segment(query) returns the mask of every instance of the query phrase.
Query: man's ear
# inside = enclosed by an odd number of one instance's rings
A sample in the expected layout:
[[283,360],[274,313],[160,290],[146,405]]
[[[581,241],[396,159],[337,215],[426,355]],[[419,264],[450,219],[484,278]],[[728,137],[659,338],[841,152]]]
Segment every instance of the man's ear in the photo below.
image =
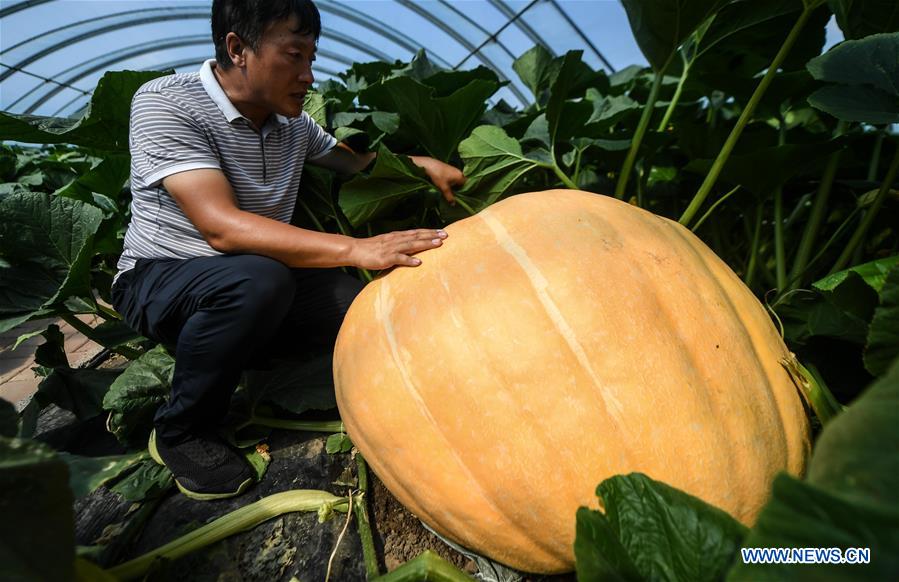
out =
[[246,46],[237,34],[233,32],[229,32],[226,36],[225,41],[229,56],[233,64],[238,67],[243,67],[246,63]]

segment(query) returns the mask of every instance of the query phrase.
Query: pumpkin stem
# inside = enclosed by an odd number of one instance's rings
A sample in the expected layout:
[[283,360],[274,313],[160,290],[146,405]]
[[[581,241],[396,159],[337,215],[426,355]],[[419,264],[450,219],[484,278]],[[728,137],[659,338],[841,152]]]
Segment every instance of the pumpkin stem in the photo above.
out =
[[809,363],[809,368],[803,366],[791,351],[788,357],[782,358],[780,362],[789,374],[792,380],[807,403],[812,409],[822,424],[826,424],[845,409],[836,399],[826,385],[815,367]]

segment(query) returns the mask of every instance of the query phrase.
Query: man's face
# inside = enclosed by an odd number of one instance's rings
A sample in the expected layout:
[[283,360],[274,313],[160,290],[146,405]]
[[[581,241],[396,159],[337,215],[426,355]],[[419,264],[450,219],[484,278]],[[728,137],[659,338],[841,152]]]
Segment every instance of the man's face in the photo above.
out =
[[246,70],[247,80],[252,92],[254,104],[269,111],[289,117],[297,117],[302,113],[304,99],[307,91],[314,81],[311,64],[315,60],[316,46],[314,35],[302,35],[295,31],[299,28],[296,17],[292,15],[290,19],[272,23],[262,36],[257,51],[247,51]]

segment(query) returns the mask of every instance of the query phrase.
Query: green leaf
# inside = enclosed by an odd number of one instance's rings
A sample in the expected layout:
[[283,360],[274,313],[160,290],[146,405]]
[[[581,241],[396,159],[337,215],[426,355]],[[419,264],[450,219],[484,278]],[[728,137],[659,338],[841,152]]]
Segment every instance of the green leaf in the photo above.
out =
[[823,88],[815,92],[808,100],[812,105],[846,121],[861,121],[871,123],[893,123],[899,120],[899,33],[873,35],[860,40],[850,40],[837,45],[825,54],[811,60],[806,66],[815,79],[838,85]]
[[109,155],[87,172],[63,188],[56,191],[55,195],[78,200],[91,204],[97,205],[94,194],[102,194],[116,201],[122,189],[130,174],[130,156],[124,155]]
[[808,102],[814,107],[844,121],[853,122],[861,122],[873,124],[886,124],[899,123],[899,99],[875,88],[863,86],[830,86],[821,88],[809,95]]
[[574,549],[578,582],[633,581],[637,582],[643,580],[631,558],[619,539],[618,533],[609,521],[602,513],[581,506],[576,512],[576,535]]
[[794,580],[800,577],[811,580],[886,580],[894,578],[899,568],[899,457],[895,453],[899,445],[899,434],[896,430],[896,412],[899,408],[899,361],[895,361],[887,374],[872,385],[843,413],[826,425],[816,445],[810,462],[806,482],[782,474],[775,480],[772,499],[765,505],[744,547],[825,548],[870,548],[871,561],[868,565],[830,564],[736,565],[728,580]]
[[173,478],[170,470],[149,458],[145,458],[140,463],[137,468],[111,487],[111,490],[121,495],[128,501],[137,502],[156,497],[166,492],[173,485]]
[[43,194],[14,194],[0,200],[0,247],[8,264],[0,267],[0,330],[9,329],[31,318],[49,314],[53,307],[72,295],[90,295],[89,270],[92,253],[92,239],[102,221],[102,214],[97,208],[79,201]]
[[854,40],[878,33],[886,33],[899,31],[899,4],[893,0],[828,0],[828,4],[835,16],[836,20],[846,39]]
[[0,437],[0,512],[0,580],[72,580],[74,576],[73,568],[75,540],[72,494],[68,486],[68,473],[66,465],[49,447],[34,441]]
[[9,114],[0,112],[0,140],[6,140],[42,144],[69,143],[109,151],[128,152],[128,130],[131,98],[140,86],[152,79],[172,73],[152,71],[118,71],[104,73],[92,95],[89,105],[82,116],[76,119]]
[[323,127],[327,127],[326,101],[320,92],[309,92],[306,96],[304,103],[303,110],[319,125]]
[[576,132],[583,129],[584,125],[591,116],[592,108],[588,103],[567,103],[568,98],[576,97],[575,91],[582,83],[589,70],[585,73],[585,65],[582,60],[582,51],[569,51],[562,59],[561,65],[550,88],[550,95],[546,108],[546,114],[551,146],[562,140],[569,138]]
[[892,361],[899,357],[899,266],[894,266],[887,277],[880,295],[880,302],[871,321],[864,357],[865,366],[873,375],[878,376],[884,374]]
[[727,570],[747,530],[727,513],[691,495],[638,473],[625,476],[616,476],[602,482],[596,490],[606,513],[578,511],[578,532],[588,535],[594,547],[590,548],[585,540],[575,542],[578,580],[635,579],[682,581],[719,580]]
[[664,71],[678,49],[702,23],[720,9],[728,0],[622,0],[634,35],[642,52],[656,72]]
[[361,104],[387,112],[398,113],[402,127],[435,158],[447,161],[463,138],[485,111],[485,101],[501,86],[498,82],[478,78],[445,97],[434,97],[435,90],[407,76],[386,79],[363,90],[359,96]]
[[326,443],[326,452],[329,454],[345,453],[352,450],[353,444],[347,433],[336,433],[328,436]]
[[509,190],[514,183],[526,173],[544,164],[525,155],[518,141],[511,137],[501,128],[494,126],[479,126],[459,147],[459,153],[464,162],[464,172],[468,179],[465,186],[458,192],[463,195],[474,196],[483,201],[485,206],[494,202]]
[[636,101],[625,95],[615,96],[604,96],[594,89],[588,89],[585,99],[593,105],[593,112],[586,122],[589,126],[595,124],[600,126],[604,129],[609,128],[621,119],[640,108],[640,104]]
[[103,408],[111,412],[107,425],[110,431],[122,442],[144,445],[152,427],[152,420],[158,406],[164,402],[170,391],[175,361],[160,344],[132,362],[114,381],[103,399]]
[[105,396],[121,372],[114,370],[88,369],[76,369],[65,367],[57,367],[39,384],[37,396],[40,400],[42,407],[52,402],[61,408],[73,412],[79,420],[87,420],[103,413],[104,408],[103,404]]
[[[734,74],[752,85],[746,93],[751,94],[759,80],[753,78],[770,65],[802,12],[802,4],[794,0],[739,0],[723,6],[693,47],[695,61],[692,67],[691,76],[697,74],[713,75]],[[826,24],[830,17],[829,11],[824,9],[813,12],[781,67],[785,72],[803,68],[808,60],[821,54],[826,38]]]
[[871,287],[879,294],[884,286],[888,273],[899,263],[899,254],[889,257],[854,266],[850,268],[830,275],[812,284],[814,288],[823,291],[827,291],[832,290],[845,280],[849,275],[849,273],[854,273],[858,275]]
[[[825,142],[805,144],[789,144],[755,150],[748,154],[730,156],[721,174],[721,179],[728,183],[742,186],[762,197],[767,197],[779,186],[784,184],[797,175],[823,167],[829,154],[841,148],[843,143],[837,139]],[[684,169],[688,171],[703,175],[707,174],[713,163],[713,159],[692,160]]]
[[779,306],[776,311],[784,324],[786,339],[791,343],[803,344],[813,337],[829,337],[863,345],[866,341],[869,325],[878,301],[877,293],[856,273],[850,271],[839,284],[828,290],[815,293],[801,293],[792,295],[789,301]]
[[395,155],[382,145],[379,149],[375,164],[370,174],[366,176],[360,175],[343,185],[340,192],[340,207],[353,226],[357,227],[377,217],[385,215],[400,202],[413,194],[430,188],[431,184],[428,180],[424,171],[413,163],[405,156]]
[[39,366],[49,368],[54,368],[58,367],[69,368],[69,363],[65,351],[64,340],[64,336],[60,330],[59,325],[52,324],[40,333],[46,341],[36,349],[34,361]]
[[97,457],[88,457],[64,453],[60,453],[60,457],[69,467],[69,485],[76,498],[84,497],[99,487],[115,479],[141,461],[147,458],[147,453],[143,451],[124,455]]
[[541,96],[549,87],[551,80],[557,73],[562,63],[555,59],[543,45],[536,45],[513,61],[512,67],[522,81],[532,92],[537,102],[541,104]]

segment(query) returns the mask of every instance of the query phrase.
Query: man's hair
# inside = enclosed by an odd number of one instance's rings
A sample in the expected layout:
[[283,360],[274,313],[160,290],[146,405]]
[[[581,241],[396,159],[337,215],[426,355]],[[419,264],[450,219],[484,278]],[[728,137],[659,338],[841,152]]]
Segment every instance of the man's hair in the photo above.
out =
[[312,34],[317,42],[321,32],[321,23],[319,11],[312,0],[213,0],[211,22],[217,64],[224,69],[231,68],[233,64],[228,54],[225,38],[229,32],[234,32],[248,46],[254,51],[258,50],[260,41],[267,27],[272,23],[296,16],[299,23],[299,29],[294,32],[304,35]]

